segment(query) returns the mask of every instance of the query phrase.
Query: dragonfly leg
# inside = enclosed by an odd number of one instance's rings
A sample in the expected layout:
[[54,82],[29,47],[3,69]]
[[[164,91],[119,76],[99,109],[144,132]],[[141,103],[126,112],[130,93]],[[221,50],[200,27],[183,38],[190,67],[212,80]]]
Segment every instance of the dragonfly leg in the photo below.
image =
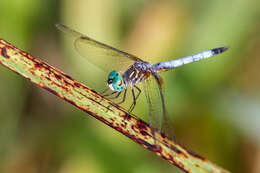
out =
[[[116,96],[108,98],[106,97],[108,99],[115,99],[119,97],[122,92],[118,92],[118,94]],[[110,94],[110,96],[114,94],[116,92],[112,92],[114,93]],[[110,105],[106,108],[108,108],[112,105]]]
[[116,91],[114,91],[114,92],[103,95],[105,97],[114,95],[114,94],[118,92]]
[[134,100],[132,104],[129,109],[129,113],[131,113],[131,112],[134,108],[136,104],[136,102],[141,93],[141,89],[136,86],[133,86],[137,89],[138,93],[135,97],[134,88],[132,88],[133,100]]
[[108,99],[114,99],[118,98],[121,94],[123,92],[117,92],[119,93],[115,96]]
[[[133,98],[133,102],[128,111],[130,114],[132,112],[136,104],[136,101],[137,97],[135,95],[134,88],[131,88]],[[140,92],[139,93],[140,95]]]
[[127,90],[127,87],[124,92],[123,98],[122,101],[121,101],[118,103],[116,104],[123,104],[121,103],[125,102]]
[[138,91],[138,93],[136,97],[136,101],[141,93],[141,89],[136,86],[134,86]]

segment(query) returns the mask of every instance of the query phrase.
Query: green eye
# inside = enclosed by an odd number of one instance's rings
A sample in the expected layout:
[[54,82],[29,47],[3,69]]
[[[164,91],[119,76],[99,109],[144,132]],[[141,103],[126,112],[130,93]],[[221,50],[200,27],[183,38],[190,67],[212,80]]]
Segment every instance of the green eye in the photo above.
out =
[[108,78],[107,83],[111,90],[120,92],[124,90],[125,88],[125,84],[123,79],[119,72],[114,70],[114,71],[111,72],[108,76]]

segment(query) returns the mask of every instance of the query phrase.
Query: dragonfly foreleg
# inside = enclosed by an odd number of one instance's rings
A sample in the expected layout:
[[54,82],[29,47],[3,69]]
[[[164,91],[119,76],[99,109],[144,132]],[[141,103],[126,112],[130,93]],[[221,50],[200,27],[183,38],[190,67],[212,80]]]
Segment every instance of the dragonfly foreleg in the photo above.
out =
[[114,99],[118,98],[121,94],[123,92],[117,92],[119,93],[115,96],[108,99]]
[[137,89],[138,93],[139,94],[135,95],[134,88],[130,89],[132,90],[133,100],[133,102],[131,106],[130,107],[128,112],[131,113],[133,110],[136,104],[136,102],[141,93],[141,89],[136,86],[133,86]]
[[125,102],[127,90],[127,87],[124,92],[123,98],[122,101],[121,101],[118,103],[116,104],[123,104],[121,103]]
[[114,91],[114,92],[103,95],[103,96],[107,98],[109,96],[111,96],[115,94],[115,93],[119,93],[116,91]]

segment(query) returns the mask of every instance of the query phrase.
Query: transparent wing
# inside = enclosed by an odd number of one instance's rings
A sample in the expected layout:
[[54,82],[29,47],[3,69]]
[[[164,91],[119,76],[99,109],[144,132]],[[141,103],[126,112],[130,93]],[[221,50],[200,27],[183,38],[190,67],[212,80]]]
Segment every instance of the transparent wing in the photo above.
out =
[[150,125],[153,128],[163,132],[170,138],[171,138],[175,141],[175,136],[173,127],[170,119],[167,113],[165,105],[164,96],[162,85],[162,80],[159,75],[153,76],[150,79],[143,82],[145,94],[146,95],[148,110],[148,114]]
[[76,31],[72,29],[67,26],[61,24],[57,24],[56,27],[60,30],[76,38],[74,44],[76,49],[79,53],[81,56],[86,57],[88,61],[106,71],[119,70],[124,70],[131,65],[137,60],[142,61],[142,60],[135,56],[122,51],[105,44],[92,39],[87,36]]
[[162,105],[160,99],[159,91],[155,80],[154,79],[150,79],[143,82],[143,86],[146,98],[148,111],[148,118],[151,128],[161,130],[162,122],[162,113],[163,115]]

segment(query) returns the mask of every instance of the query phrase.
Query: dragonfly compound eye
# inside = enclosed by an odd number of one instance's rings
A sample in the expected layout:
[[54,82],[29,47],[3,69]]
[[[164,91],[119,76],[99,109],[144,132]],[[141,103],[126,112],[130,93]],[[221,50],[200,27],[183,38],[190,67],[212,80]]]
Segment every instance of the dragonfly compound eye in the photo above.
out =
[[109,84],[112,84],[113,82],[113,78],[112,80],[111,78],[107,80],[108,85]]

